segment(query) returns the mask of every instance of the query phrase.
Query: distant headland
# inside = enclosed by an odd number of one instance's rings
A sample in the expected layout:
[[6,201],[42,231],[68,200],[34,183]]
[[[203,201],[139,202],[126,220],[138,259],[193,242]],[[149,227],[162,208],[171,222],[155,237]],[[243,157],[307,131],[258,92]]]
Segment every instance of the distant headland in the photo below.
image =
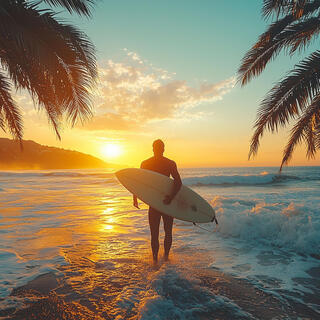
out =
[[80,152],[42,145],[30,140],[23,140],[23,149],[21,149],[19,141],[12,140],[5,138],[0,138],[0,170],[33,169],[37,170],[54,169],[74,169],[97,168],[108,168],[117,167],[117,165],[107,163],[100,159],[90,155]]

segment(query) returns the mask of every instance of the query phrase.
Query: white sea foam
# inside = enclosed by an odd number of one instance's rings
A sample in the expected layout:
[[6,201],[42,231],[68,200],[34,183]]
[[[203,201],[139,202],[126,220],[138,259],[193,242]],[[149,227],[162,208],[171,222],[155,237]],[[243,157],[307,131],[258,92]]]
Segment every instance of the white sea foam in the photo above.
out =
[[176,269],[176,266],[164,264],[159,271],[152,273],[146,288],[135,287],[125,287],[119,298],[117,305],[119,308],[119,314],[121,314],[121,309],[128,306],[132,308],[134,305],[138,310],[138,314],[137,318],[142,320],[171,319],[177,319],[181,320],[206,318],[209,315],[223,315],[223,318],[233,318],[250,319],[253,317],[243,310],[228,298],[217,295],[200,285],[199,281],[184,274]]
[[216,196],[211,203],[216,211],[219,222],[219,225],[217,229],[220,234],[226,237],[231,237],[258,242],[283,248],[290,249],[303,254],[320,254],[319,238],[320,230],[320,217],[317,211],[312,211],[301,204],[279,202],[269,203],[259,200],[253,200],[248,202],[237,199],[220,196]]

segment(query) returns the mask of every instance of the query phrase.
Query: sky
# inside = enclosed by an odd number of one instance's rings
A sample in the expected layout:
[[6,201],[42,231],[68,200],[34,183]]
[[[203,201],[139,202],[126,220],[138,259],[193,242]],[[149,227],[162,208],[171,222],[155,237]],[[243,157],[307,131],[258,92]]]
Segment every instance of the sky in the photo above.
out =
[[[267,22],[261,18],[262,0],[223,1],[211,0],[176,0],[172,1],[128,0],[115,1],[101,0],[95,8],[91,19],[69,15],[60,11],[59,16],[76,25],[86,33],[96,46],[99,69],[99,79],[97,88],[94,93],[94,117],[87,123],[71,128],[66,125],[63,129],[61,142],[57,139],[43,112],[36,110],[27,94],[17,92],[17,101],[23,109],[25,124],[24,139],[33,140],[39,143],[89,153],[106,161],[129,166],[138,166],[142,160],[152,155],[152,141],[159,138],[166,143],[166,156],[175,160],[179,167],[242,166],[279,166],[289,133],[289,128],[274,134],[266,134],[261,141],[261,147],[256,158],[248,161],[248,153],[255,117],[260,102],[274,83],[281,79],[304,55],[289,57],[283,54],[270,64],[260,77],[253,80],[242,89],[236,81],[237,70],[245,53],[265,29]],[[296,150],[291,165],[320,165],[319,159],[306,160],[304,146]],[[0,137],[9,137],[1,132]]]

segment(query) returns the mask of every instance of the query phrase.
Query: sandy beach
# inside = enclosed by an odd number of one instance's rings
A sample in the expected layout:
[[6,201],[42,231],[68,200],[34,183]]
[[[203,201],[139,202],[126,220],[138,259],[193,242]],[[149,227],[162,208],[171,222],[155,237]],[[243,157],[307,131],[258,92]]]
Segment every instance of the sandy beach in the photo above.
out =
[[[300,318],[309,319],[316,319],[318,314],[302,304],[295,303],[291,306],[285,306],[274,296],[256,288],[247,281],[238,279],[211,268],[205,268],[203,264],[207,256],[207,252],[191,251],[175,252],[175,257],[171,263],[160,263],[159,267],[154,268],[148,260],[144,261],[132,258],[118,258],[111,268],[100,262],[96,262],[76,256],[70,256],[70,265],[59,269],[65,276],[57,277],[51,273],[44,274],[31,281],[24,286],[14,289],[10,297],[27,301],[23,309],[17,310],[12,308],[0,313],[2,317],[6,316],[10,319],[130,319],[250,319],[296,319]],[[310,302],[317,303],[317,298],[310,295]],[[319,276],[320,268],[314,270]],[[195,263],[195,260],[202,263]]]

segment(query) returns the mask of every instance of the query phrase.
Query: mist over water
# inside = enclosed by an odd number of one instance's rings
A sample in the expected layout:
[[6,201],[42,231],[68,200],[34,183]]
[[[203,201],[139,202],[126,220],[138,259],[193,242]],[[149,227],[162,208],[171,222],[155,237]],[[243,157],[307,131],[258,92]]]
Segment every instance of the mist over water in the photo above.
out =
[[[53,291],[64,304],[76,303],[81,306],[80,313],[110,319],[209,319],[214,314],[220,319],[270,319],[277,317],[284,320],[289,313],[291,319],[302,317],[316,318],[320,313],[319,295],[320,291],[320,227],[319,204],[320,168],[315,167],[286,168],[280,176],[275,168],[231,168],[181,169],[183,182],[204,197],[215,208],[219,225],[203,224],[210,232],[197,228],[190,223],[175,220],[173,245],[170,263],[161,262],[157,268],[152,267],[147,216],[147,206],[143,205],[141,210],[136,210],[132,205],[131,195],[117,182],[111,170],[68,170],[0,172],[0,310],[17,310],[26,306],[29,301],[38,302],[40,296],[16,294],[16,289],[41,275],[50,275],[57,284]],[[269,306],[261,310],[261,305]]]

